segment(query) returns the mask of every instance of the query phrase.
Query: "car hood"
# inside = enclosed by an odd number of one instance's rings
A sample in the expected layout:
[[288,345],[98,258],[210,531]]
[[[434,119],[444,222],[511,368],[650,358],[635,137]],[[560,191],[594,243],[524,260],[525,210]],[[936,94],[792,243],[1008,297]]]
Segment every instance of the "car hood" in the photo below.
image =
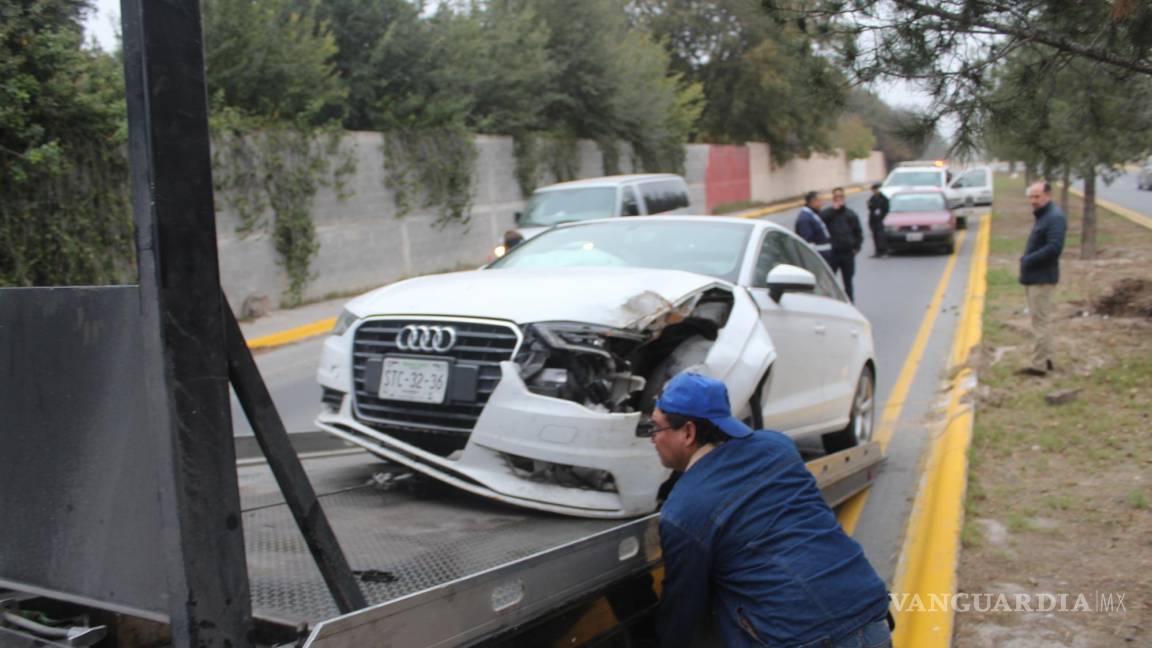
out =
[[509,320],[521,324],[543,321],[575,321],[617,327],[640,325],[660,315],[685,298],[712,286],[728,284],[715,278],[681,271],[625,268],[512,268],[472,271],[417,277],[381,288],[351,300],[345,308],[360,317],[379,315],[410,315],[471,317]]
[[891,227],[915,225],[926,225],[946,223],[950,222],[951,214],[946,211],[921,211],[917,212],[907,212],[889,213],[884,219],[884,225]]

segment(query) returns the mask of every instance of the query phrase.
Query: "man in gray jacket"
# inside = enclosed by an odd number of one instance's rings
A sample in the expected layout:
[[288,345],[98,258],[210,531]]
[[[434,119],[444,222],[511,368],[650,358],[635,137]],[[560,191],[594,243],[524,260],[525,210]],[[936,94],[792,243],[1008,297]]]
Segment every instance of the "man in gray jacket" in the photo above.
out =
[[1053,370],[1051,334],[1049,328],[1052,296],[1059,279],[1059,259],[1063,249],[1067,228],[1066,214],[1051,200],[1051,188],[1049,182],[1036,182],[1027,188],[1026,195],[1033,209],[1035,222],[1028,239],[1024,255],[1020,259],[1020,283],[1025,287],[1034,338],[1034,346],[1030,365],[1018,372],[1024,375],[1043,376]]

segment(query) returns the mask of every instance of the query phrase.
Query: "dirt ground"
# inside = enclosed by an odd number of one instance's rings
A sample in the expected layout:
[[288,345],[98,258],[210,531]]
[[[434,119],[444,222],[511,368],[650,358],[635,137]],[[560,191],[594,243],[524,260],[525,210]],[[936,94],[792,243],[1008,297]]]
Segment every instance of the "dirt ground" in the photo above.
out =
[[[1099,254],[1095,260],[1080,260],[1081,202],[1073,197],[1069,212],[1069,236],[1061,262],[1061,282],[1056,290],[1053,323],[1056,371],[1042,378],[1015,375],[1016,370],[1027,365],[1032,342],[1023,290],[1017,282],[1018,261],[1034,217],[1024,197],[1024,180],[997,177],[983,342],[976,356],[980,384],[970,466],[958,591],[970,595],[1005,594],[1013,611],[989,610],[988,599],[975,610],[957,612],[954,645],[962,647],[1152,646],[1152,289],[1152,231],[1103,210],[1099,214]],[[1015,594],[1025,594],[1035,610],[1041,593],[1066,594],[1065,604],[1049,611],[1019,611]],[[1046,396],[1070,399],[1062,404],[1048,404]]]

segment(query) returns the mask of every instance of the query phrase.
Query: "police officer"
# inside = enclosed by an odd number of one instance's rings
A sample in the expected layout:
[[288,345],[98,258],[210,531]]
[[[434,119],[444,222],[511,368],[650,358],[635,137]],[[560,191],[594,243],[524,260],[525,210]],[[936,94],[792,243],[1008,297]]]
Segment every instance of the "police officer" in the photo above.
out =
[[822,201],[817,191],[809,191],[804,196],[804,204],[797,218],[795,226],[795,233],[807,242],[812,248],[823,256],[831,265],[831,256],[832,248],[829,230],[820,216]]
[[872,194],[867,203],[869,215],[869,225],[874,244],[874,250],[873,259],[888,255],[888,251],[883,222],[890,209],[889,199],[880,191],[881,183],[875,183],[871,186]]
[[659,524],[665,575],[657,625],[662,647],[689,646],[710,608],[716,629],[728,648],[760,646],[891,647],[887,588],[867,560],[859,544],[845,534],[791,440],[777,431],[754,431],[731,414],[728,392],[723,382],[694,373],[681,373],[667,383],[652,412],[651,439],[663,465],[682,473],[663,506]]

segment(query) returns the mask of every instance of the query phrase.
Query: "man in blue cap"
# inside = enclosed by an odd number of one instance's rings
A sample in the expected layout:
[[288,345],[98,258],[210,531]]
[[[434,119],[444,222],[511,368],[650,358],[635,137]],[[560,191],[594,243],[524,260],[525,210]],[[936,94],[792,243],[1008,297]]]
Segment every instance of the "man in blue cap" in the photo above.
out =
[[888,591],[854,540],[844,533],[791,440],[780,432],[751,429],[731,414],[727,390],[723,382],[694,373],[681,373],[667,383],[652,412],[651,439],[664,466],[683,473],[662,507],[659,525],[665,572],[658,624],[662,646],[689,646],[710,605],[714,622],[726,646],[873,647],[891,646]]

